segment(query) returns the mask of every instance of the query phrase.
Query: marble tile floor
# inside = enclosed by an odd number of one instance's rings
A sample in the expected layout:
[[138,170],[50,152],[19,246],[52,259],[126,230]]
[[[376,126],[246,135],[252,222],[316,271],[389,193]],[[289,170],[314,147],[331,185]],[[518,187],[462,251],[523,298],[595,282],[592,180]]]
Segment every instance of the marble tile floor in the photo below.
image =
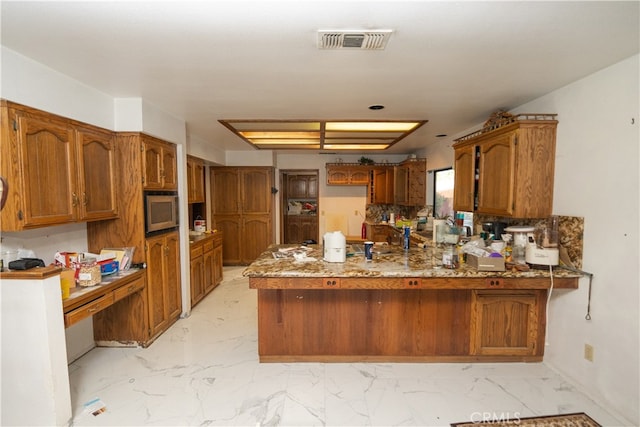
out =
[[[505,419],[562,413],[585,412],[604,426],[623,425],[620,421],[543,363],[476,364],[454,363],[440,364],[344,363],[271,363],[259,364],[257,355],[256,292],[248,288],[248,279],[241,277],[243,267],[224,267],[225,281],[193,310],[190,317],[178,321],[148,348],[95,348],[69,366],[73,411],[73,425],[132,426],[387,426],[446,426],[454,422]],[[95,399],[107,406],[105,411],[96,416],[85,410],[85,404]]]

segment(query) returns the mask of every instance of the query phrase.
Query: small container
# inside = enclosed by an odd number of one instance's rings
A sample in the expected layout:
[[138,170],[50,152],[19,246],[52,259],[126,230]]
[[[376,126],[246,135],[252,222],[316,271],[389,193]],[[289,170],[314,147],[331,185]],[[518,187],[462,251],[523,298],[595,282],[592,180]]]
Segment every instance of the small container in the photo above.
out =
[[442,262],[444,267],[451,269],[456,269],[459,265],[457,248],[452,245],[447,245],[443,251]]
[[405,250],[409,250],[410,246],[410,230],[411,230],[409,226],[404,226],[403,229],[403,249]]
[[81,261],[77,270],[77,282],[78,286],[86,287],[90,287],[99,284],[101,281],[101,272],[100,265],[96,262],[96,258],[88,257]]
[[364,252],[366,261],[371,261],[373,257],[373,248],[374,242],[370,241],[366,241],[365,243],[364,241]]

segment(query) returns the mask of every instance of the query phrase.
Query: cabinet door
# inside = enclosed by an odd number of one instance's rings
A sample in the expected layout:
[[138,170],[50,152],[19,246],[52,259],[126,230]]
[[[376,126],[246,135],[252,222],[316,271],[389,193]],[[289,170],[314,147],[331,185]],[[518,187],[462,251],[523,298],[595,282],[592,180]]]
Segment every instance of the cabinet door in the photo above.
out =
[[186,166],[186,171],[188,182],[187,181],[188,187],[188,203],[193,203],[195,199],[194,176],[193,170],[194,168],[194,164],[191,160],[187,159]]
[[148,310],[149,320],[150,338],[165,330],[168,325],[168,318],[166,308],[168,296],[167,297],[164,275],[165,246],[163,236],[157,236],[146,240],[147,285],[149,312]]
[[203,278],[203,289],[204,295],[208,294],[216,285],[215,278],[215,265],[214,252],[211,248],[211,250],[205,251],[203,257],[203,269],[204,273]]
[[475,146],[471,145],[456,149],[454,157],[454,210],[459,211],[466,211],[470,212],[474,211],[474,205],[475,191],[474,187],[475,177]]
[[262,169],[251,169],[241,170],[241,189],[242,199],[241,212],[245,214],[260,214],[264,215],[271,214],[272,198],[274,197],[271,191],[272,185],[272,170]]
[[80,220],[94,220],[114,218],[118,215],[116,193],[118,186],[116,177],[119,172],[116,167],[115,144],[113,134],[107,131],[101,132],[96,130],[78,129],[77,136],[78,158],[78,177]]
[[298,243],[311,239],[315,240],[317,242],[319,241],[318,236],[318,224],[316,216],[301,216],[300,221],[300,237],[301,239]]
[[289,175],[287,185],[287,196],[290,198],[294,198],[303,199],[308,197],[308,177],[303,175]]
[[254,261],[262,252],[266,250],[271,243],[273,243],[272,235],[271,222],[270,218],[264,215],[243,215],[242,231],[243,241],[241,252],[241,260],[243,264],[248,264]]
[[71,127],[59,122],[35,116],[24,115],[18,114],[17,135],[21,153],[22,167],[22,178],[24,186],[24,212],[15,212],[19,220],[24,218],[23,227],[51,225],[76,221],[76,212],[79,201],[76,185],[76,166],[74,133]]
[[214,218],[215,222],[215,227],[218,231],[222,232],[224,237],[222,245],[223,245],[223,263],[226,265],[239,265],[241,262],[241,247],[240,243],[241,227],[241,221],[239,215],[226,215],[224,216],[217,216]]
[[372,172],[372,181],[373,185],[371,203],[376,204],[384,204],[388,203],[388,197],[389,191],[387,177],[387,169],[374,169]]
[[327,185],[343,185],[348,184],[349,180],[349,175],[347,169],[342,167],[331,167],[327,166],[326,175],[327,173]]
[[144,177],[144,189],[162,189],[163,186],[162,173],[163,149],[161,144],[148,138],[144,137],[143,141],[144,147],[143,165]]
[[200,162],[195,162],[193,172],[194,181],[193,179],[194,193],[194,197],[193,199],[194,203],[205,203],[206,199],[205,194],[204,179],[205,175],[204,170],[204,164]]
[[402,166],[395,167],[394,185],[395,187],[394,194],[395,204],[406,205],[408,201],[408,171],[406,167]]
[[426,203],[426,159],[416,159],[408,163],[408,199],[407,203],[411,206],[424,206]]
[[170,322],[178,318],[182,310],[181,303],[181,291],[180,268],[179,236],[177,232],[173,232],[165,235],[165,254],[164,258],[165,264],[165,278],[167,290],[167,316]]
[[190,295],[191,307],[192,307],[196,304],[203,298],[205,293],[204,288],[204,259],[202,255],[200,255],[190,259],[190,282],[191,297]]
[[479,169],[480,173],[478,187],[478,206],[477,211],[480,213],[510,216],[513,210],[513,198],[515,178],[515,156],[514,131],[496,137],[480,145]]
[[545,299],[540,291],[507,292],[503,291],[474,291],[472,297],[471,336],[470,346],[471,354],[480,355],[499,355],[503,356],[534,355],[543,354],[543,349],[538,349],[540,334],[544,335],[544,329],[539,330],[538,305],[539,298]]
[[213,255],[214,273],[214,286],[217,286],[223,279],[223,246],[221,238],[215,238],[214,243]]
[[162,165],[161,169],[162,181],[162,189],[172,190],[177,189],[177,153],[175,144],[164,143],[162,146]]
[[317,198],[318,194],[318,178],[317,174],[312,176],[307,176],[307,198]]
[[289,215],[285,217],[286,221],[285,232],[285,244],[299,244],[303,241],[302,239],[301,226],[301,222],[298,215]]
[[240,187],[239,174],[236,168],[212,168],[210,170],[210,175],[212,198],[212,215],[222,215],[237,214],[240,209]]
[[350,170],[349,179],[349,184],[354,185],[368,185],[370,182],[370,168],[355,168]]

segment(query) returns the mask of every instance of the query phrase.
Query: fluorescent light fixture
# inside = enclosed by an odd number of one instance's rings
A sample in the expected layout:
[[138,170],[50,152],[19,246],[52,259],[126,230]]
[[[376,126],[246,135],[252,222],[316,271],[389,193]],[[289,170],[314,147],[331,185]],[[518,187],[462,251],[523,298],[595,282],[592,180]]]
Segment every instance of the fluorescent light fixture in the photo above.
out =
[[384,150],[396,143],[426,123],[428,120],[381,120],[377,121],[369,120],[333,120],[329,121],[319,120],[219,120],[219,122],[246,142],[259,149],[351,150]]

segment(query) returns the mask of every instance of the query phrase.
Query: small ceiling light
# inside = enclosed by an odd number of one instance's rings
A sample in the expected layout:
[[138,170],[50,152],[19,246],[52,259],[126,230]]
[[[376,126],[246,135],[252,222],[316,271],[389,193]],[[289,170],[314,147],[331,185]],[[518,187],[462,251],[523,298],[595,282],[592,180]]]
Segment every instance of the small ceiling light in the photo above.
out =
[[372,105],[368,107],[371,110],[381,110],[385,108],[383,105],[382,105],[376,104],[378,105]]

